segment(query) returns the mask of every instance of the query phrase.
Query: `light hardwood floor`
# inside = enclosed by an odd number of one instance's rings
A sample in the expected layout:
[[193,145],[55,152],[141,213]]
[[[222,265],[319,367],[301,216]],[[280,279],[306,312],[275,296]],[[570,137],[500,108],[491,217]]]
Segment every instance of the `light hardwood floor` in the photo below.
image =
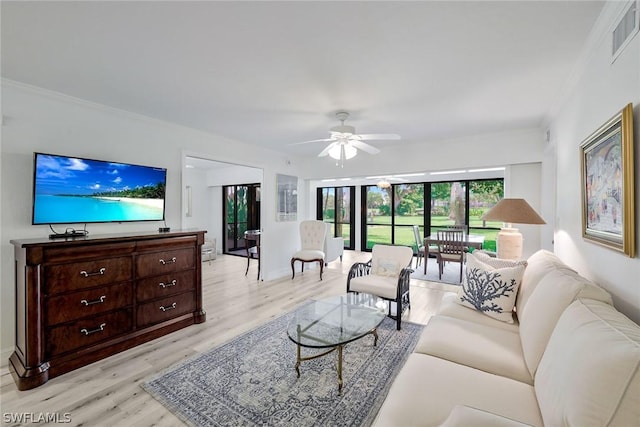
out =
[[[205,323],[192,326],[53,379],[42,386],[28,391],[18,391],[6,366],[1,369],[1,387],[0,402],[2,413],[2,425],[20,425],[14,422],[7,422],[8,416],[26,413],[35,415],[56,413],[62,419],[66,413],[72,421],[64,425],[106,426],[179,426],[183,423],[156,401],[140,387],[141,383],[154,374],[184,359],[219,345],[273,318],[293,309],[305,301],[344,293],[346,289],[346,275],[353,262],[366,261],[371,257],[369,253],[346,251],[343,262],[335,261],[326,266],[322,282],[316,269],[308,269],[302,274],[297,272],[294,280],[289,276],[267,282],[258,282],[256,261],[252,262],[248,275],[244,275],[246,258],[222,255],[215,260],[203,263],[203,298],[207,319]],[[444,295],[456,289],[450,285],[411,280],[411,309],[405,312],[403,320],[424,324],[438,308]]]

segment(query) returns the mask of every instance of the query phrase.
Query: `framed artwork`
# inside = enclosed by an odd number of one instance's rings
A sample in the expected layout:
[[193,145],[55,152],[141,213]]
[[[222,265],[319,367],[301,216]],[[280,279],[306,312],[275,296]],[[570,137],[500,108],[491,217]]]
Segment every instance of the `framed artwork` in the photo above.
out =
[[297,195],[298,193],[297,189],[298,177],[292,176],[277,174],[277,214],[276,221],[297,221]]
[[630,257],[635,257],[635,227],[633,121],[633,105],[629,104],[581,143],[582,188],[582,234],[584,239],[624,253]]

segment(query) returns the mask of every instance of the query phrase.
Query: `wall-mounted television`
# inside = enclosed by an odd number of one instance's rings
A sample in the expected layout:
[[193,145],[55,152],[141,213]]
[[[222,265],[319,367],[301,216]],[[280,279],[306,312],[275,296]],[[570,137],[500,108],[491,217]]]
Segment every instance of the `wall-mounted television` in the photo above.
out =
[[161,221],[165,219],[166,169],[162,168],[42,153],[35,152],[34,160],[32,224],[67,224],[142,221]]

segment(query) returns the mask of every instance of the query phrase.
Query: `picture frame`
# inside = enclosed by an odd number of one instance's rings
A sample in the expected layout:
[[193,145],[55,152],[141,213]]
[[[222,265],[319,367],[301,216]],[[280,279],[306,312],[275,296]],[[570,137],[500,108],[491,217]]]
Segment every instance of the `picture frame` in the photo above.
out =
[[296,176],[277,174],[276,178],[277,180],[277,210],[276,221],[297,221],[297,197],[298,193],[297,189],[298,179]]
[[621,252],[630,257],[635,257],[635,214],[633,118],[633,105],[629,104],[583,141],[580,146],[581,157],[582,209],[582,233],[583,239]]

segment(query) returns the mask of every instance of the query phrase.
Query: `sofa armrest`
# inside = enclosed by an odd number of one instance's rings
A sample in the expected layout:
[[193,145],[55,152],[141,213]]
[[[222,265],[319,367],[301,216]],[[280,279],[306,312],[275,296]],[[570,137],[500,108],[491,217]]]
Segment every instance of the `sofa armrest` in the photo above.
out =
[[470,426],[479,427],[531,427],[531,426],[500,415],[464,405],[456,405],[451,411],[448,417],[439,427],[466,427]]

